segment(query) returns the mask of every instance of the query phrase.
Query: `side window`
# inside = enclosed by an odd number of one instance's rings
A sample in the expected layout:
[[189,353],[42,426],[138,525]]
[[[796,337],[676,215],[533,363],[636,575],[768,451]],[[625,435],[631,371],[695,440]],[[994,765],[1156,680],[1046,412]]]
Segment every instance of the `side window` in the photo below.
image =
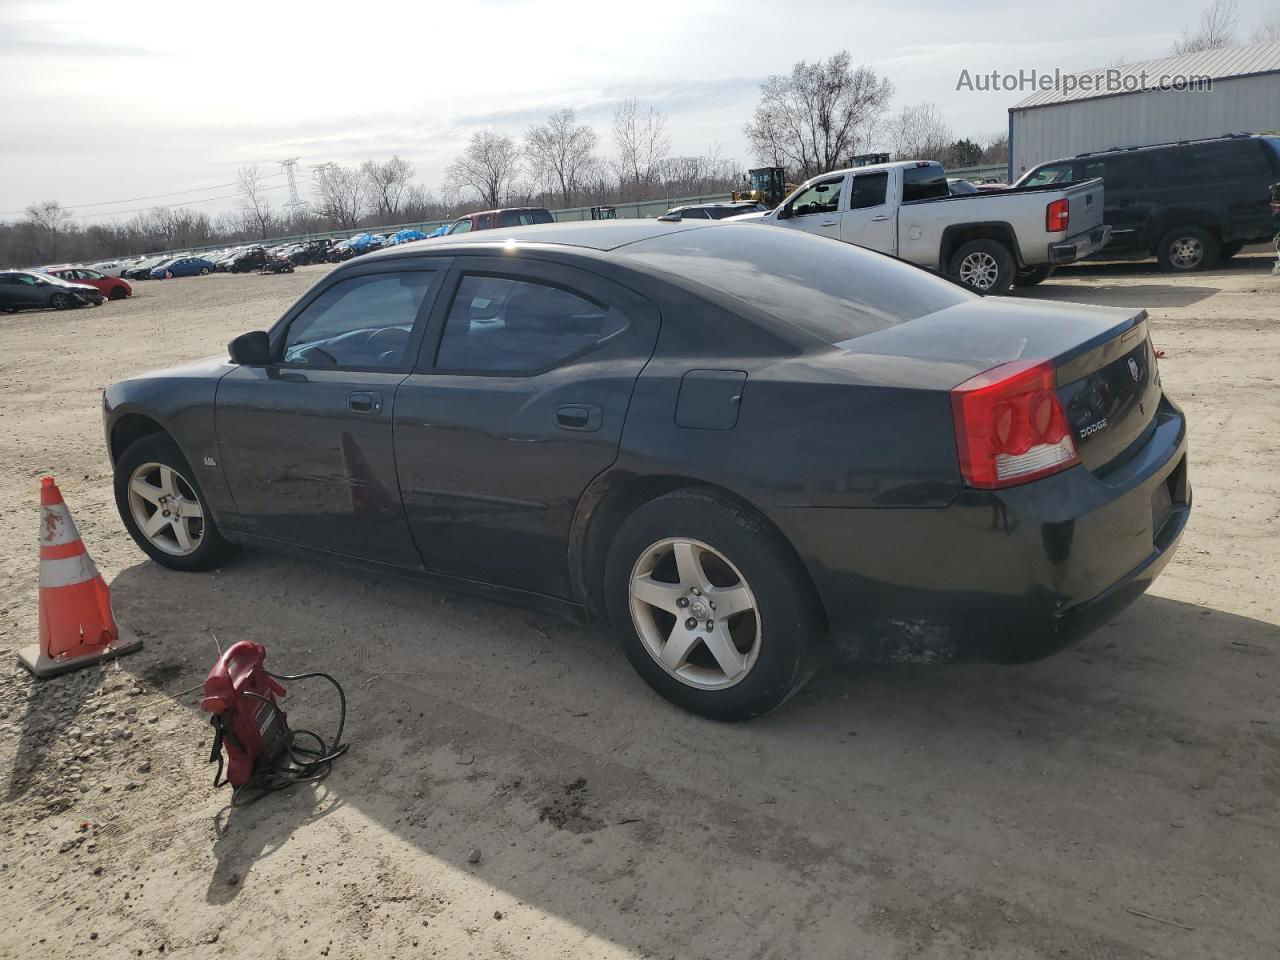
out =
[[814,184],[797,195],[789,207],[794,215],[799,216],[821,213],[833,213],[838,211],[840,196],[843,184],[843,177],[835,177]]
[[1127,191],[1137,189],[1146,185],[1145,169],[1146,165],[1146,158],[1138,154],[1126,156],[1119,155],[1084,161],[1079,179],[1086,180],[1098,177],[1104,179],[1104,191],[1113,190]]
[[680,212],[680,219],[710,219],[706,210],[694,208],[685,210]]
[[461,279],[447,318],[436,361],[438,370],[530,373],[545,370],[599,344],[625,330],[627,321],[616,310],[563,288],[530,281],[491,275],[466,275]]
[[428,270],[352,277],[338,282],[326,289],[291,322],[285,336],[282,357],[284,362],[326,368],[398,369],[404,366],[413,327],[421,307],[438,275]]
[[1239,140],[1187,145],[1160,152],[1166,154],[1164,172],[1168,182],[1188,185],[1254,178],[1263,179],[1271,175],[1264,158],[1253,140]]
[[465,218],[455,222],[448,233],[453,234],[469,232],[472,228],[470,219]]
[[1038,186],[1069,182],[1073,179],[1071,161],[1062,163],[1048,164],[1033,172],[1021,186]]
[[921,166],[908,167],[903,170],[903,203],[941,198],[950,196],[950,189],[947,183],[944,167],[936,163],[928,163]]
[[864,209],[883,205],[886,199],[888,176],[887,170],[876,173],[857,175],[853,178],[850,205],[850,209]]

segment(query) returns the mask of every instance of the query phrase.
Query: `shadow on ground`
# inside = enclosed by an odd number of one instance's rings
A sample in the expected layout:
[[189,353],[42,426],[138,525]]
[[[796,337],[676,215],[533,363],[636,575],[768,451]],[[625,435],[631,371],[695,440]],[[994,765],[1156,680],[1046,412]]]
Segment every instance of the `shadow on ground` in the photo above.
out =
[[[853,941],[892,948],[979,950],[1133,958],[1203,952],[1243,956],[1265,952],[1260,926],[1280,892],[1268,853],[1279,841],[1280,749],[1274,718],[1280,631],[1275,625],[1154,596],[1146,596],[1093,637],[1054,658],[1028,666],[834,666],[780,712],[748,725],[717,725],[681,713],[648,692],[608,639],[544,616],[314,562],[248,553],[216,576],[187,576],[140,563],[111,584],[122,619],[162,639],[122,665],[142,674],[155,658],[184,666],[168,682],[175,693],[200,679],[212,661],[203,635],[264,641],[274,670],[332,670],[348,686],[350,749],[320,794],[272,797],[235,813],[220,846],[209,899],[229,902],[228,875],[246,876],[258,858],[330,812],[336,797],[436,862],[476,875],[517,900],[631,949],[681,955],[824,956]],[[1129,909],[1178,918],[1188,930],[1135,918]],[[165,602],[177,587],[184,597],[180,610]],[[466,861],[472,847],[485,850],[479,865]]]

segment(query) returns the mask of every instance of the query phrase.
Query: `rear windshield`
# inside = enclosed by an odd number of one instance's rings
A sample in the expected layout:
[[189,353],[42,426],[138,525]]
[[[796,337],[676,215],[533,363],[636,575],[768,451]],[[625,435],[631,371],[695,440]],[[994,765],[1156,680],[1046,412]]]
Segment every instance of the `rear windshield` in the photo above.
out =
[[726,222],[713,227],[670,233],[630,245],[621,253],[630,259],[702,285],[718,293],[753,306],[832,345],[885,329],[975,298],[976,294],[910,264],[833,239],[759,224]]
[[948,197],[950,193],[944,169],[939,163],[929,163],[922,166],[908,167],[903,170],[903,203]]

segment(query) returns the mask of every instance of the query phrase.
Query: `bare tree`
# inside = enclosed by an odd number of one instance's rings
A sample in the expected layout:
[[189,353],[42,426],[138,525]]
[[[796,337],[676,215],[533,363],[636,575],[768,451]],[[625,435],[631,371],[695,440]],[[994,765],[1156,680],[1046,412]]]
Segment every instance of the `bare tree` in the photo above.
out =
[[274,222],[274,217],[270,200],[266,193],[265,176],[261,173],[257,164],[243,167],[238,171],[238,183],[242,198],[242,214],[246,228],[254,230],[263,240],[268,237]]
[[772,75],[761,84],[761,98],[752,119],[743,130],[759,159],[787,167],[804,179],[840,166],[871,136],[875,123],[885,113],[894,86],[868,66],[853,67],[848,51],[841,51],[827,60],[810,63],[800,60],[789,75]]
[[1174,44],[1173,52],[1176,56],[1232,46],[1235,42],[1235,36],[1238,20],[1237,0],[1215,0],[1212,4],[1202,12],[1198,28],[1193,31],[1190,27],[1184,28],[1181,39]]
[[361,168],[376,214],[390,223],[400,216],[402,199],[414,176],[414,168],[410,163],[396,154],[386,162],[365,161]]
[[507,136],[483,130],[473,135],[464,153],[447,167],[446,176],[448,183],[455,188],[474,190],[485,204],[494,207],[501,206],[509,195],[520,168],[520,151],[515,142]]
[[354,229],[364,209],[365,178],[360,171],[331,162],[316,167],[314,186],[317,198],[317,211],[319,215],[335,223],[343,229]]
[[578,124],[575,111],[567,108],[553,113],[543,124],[530,127],[526,135],[525,150],[533,175],[545,182],[554,182],[558,187],[563,205],[571,206],[583,174],[591,164],[598,141],[597,133],[587,124]]
[[43,201],[28,206],[25,211],[26,220],[24,225],[28,234],[28,241],[35,259],[46,261],[56,260],[65,234],[72,225],[73,219],[71,212],[56,201]]
[[671,141],[666,132],[666,117],[652,105],[642,112],[637,98],[622,101],[615,110],[613,123],[615,144],[618,155],[615,167],[621,181],[628,180],[637,187],[651,182],[658,168],[670,153]]
[[905,107],[888,121],[887,135],[897,159],[901,160],[922,159],[940,159],[954,139],[952,131],[935,104],[923,102],[917,105]]
[[1258,26],[1254,31],[1251,37],[1252,43],[1269,43],[1280,42],[1280,16],[1277,16],[1272,19]]

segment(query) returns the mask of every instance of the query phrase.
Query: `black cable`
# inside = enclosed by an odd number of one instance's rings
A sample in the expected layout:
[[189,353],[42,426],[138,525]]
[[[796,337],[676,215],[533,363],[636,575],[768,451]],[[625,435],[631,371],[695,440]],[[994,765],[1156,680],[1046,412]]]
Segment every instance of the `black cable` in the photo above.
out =
[[[336,733],[331,744],[315,732],[301,728],[289,728],[290,737],[283,750],[288,761],[283,765],[277,764],[273,769],[259,771],[247,782],[233,789],[232,806],[241,806],[255,802],[268,794],[301,783],[321,781],[331,772],[333,762],[347,751],[349,745],[341,743],[346,717],[346,700],[344,690],[335,678],[323,672],[315,672],[290,675],[268,673],[270,677],[282,681],[295,681],[321,677],[331,683],[339,695],[340,711]],[[215,715],[215,728],[219,731],[214,750],[219,767],[215,780],[216,787],[222,771],[220,741],[225,732]],[[283,712],[273,699],[246,690],[246,694],[269,704],[287,726]],[[299,742],[300,738],[314,741],[314,747]]]

